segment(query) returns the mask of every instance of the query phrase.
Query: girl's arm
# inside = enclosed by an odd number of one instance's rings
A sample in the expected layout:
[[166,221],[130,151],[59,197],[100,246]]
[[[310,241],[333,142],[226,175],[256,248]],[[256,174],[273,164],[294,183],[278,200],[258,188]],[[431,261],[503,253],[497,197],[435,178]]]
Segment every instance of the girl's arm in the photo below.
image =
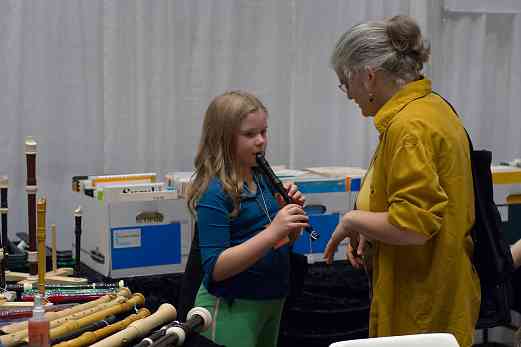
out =
[[296,231],[308,226],[308,218],[301,207],[295,204],[290,204],[283,207],[278,213],[270,225],[255,236],[241,244],[225,249],[218,257],[213,270],[212,276],[214,281],[221,281],[243,272],[254,264],[261,258],[280,240],[288,236],[289,233]]

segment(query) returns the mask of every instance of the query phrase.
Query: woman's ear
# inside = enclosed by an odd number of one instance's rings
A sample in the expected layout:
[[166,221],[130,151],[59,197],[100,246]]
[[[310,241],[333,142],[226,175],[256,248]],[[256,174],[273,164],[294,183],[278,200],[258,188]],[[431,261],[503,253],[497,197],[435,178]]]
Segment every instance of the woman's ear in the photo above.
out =
[[365,70],[364,68],[365,72],[364,86],[368,92],[373,92],[375,88],[376,82],[376,71],[374,68],[370,67],[366,67]]

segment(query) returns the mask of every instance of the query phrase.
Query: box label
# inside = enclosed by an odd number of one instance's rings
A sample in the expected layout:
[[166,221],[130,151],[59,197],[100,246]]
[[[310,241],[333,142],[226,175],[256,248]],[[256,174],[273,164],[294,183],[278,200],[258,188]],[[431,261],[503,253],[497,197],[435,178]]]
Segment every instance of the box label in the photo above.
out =
[[126,248],[141,247],[141,231],[140,227],[135,229],[114,230],[113,235],[113,248],[118,249],[122,248]]

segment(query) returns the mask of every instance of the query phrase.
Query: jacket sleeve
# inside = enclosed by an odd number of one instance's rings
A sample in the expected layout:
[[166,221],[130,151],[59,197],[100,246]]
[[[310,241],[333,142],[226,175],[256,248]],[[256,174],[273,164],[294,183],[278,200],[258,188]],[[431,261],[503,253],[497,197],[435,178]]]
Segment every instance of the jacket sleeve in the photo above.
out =
[[430,237],[434,235],[440,230],[444,214],[448,205],[448,196],[440,184],[432,148],[429,136],[425,136],[420,129],[409,129],[394,134],[394,139],[390,141],[390,145],[386,152],[387,188],[389,222],[400,228],[420,233]]

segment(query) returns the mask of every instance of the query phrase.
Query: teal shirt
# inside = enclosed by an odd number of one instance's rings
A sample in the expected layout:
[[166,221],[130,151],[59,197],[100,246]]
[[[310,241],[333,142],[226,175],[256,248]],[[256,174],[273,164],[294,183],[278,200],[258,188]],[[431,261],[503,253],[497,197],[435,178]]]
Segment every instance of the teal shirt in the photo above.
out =
[[225,280],[217,282],[212,279],[213,270],[218,257],[225,249],[241,244],[261,232],[270,222],[266,213],[266,208],[272,220],[280,208],[263,176],[256,174],[257,191],[253,193],[249,192],[245,184],[241,196],[239,216],[230,218],[230,213],[233,209],[232,199],[224,192],[221,181],[216,178],[212,179],[207,190],[201,197],[197,204],[196,210],[198,223],[199,239],[204,274],[203,283],[208,292],[216,296],[231,299],[248,299],[257,300],[282,298],[288,295],[289,287],[289,247],[286,245],[276,250],[271,249],[251,267],[240,273]]

